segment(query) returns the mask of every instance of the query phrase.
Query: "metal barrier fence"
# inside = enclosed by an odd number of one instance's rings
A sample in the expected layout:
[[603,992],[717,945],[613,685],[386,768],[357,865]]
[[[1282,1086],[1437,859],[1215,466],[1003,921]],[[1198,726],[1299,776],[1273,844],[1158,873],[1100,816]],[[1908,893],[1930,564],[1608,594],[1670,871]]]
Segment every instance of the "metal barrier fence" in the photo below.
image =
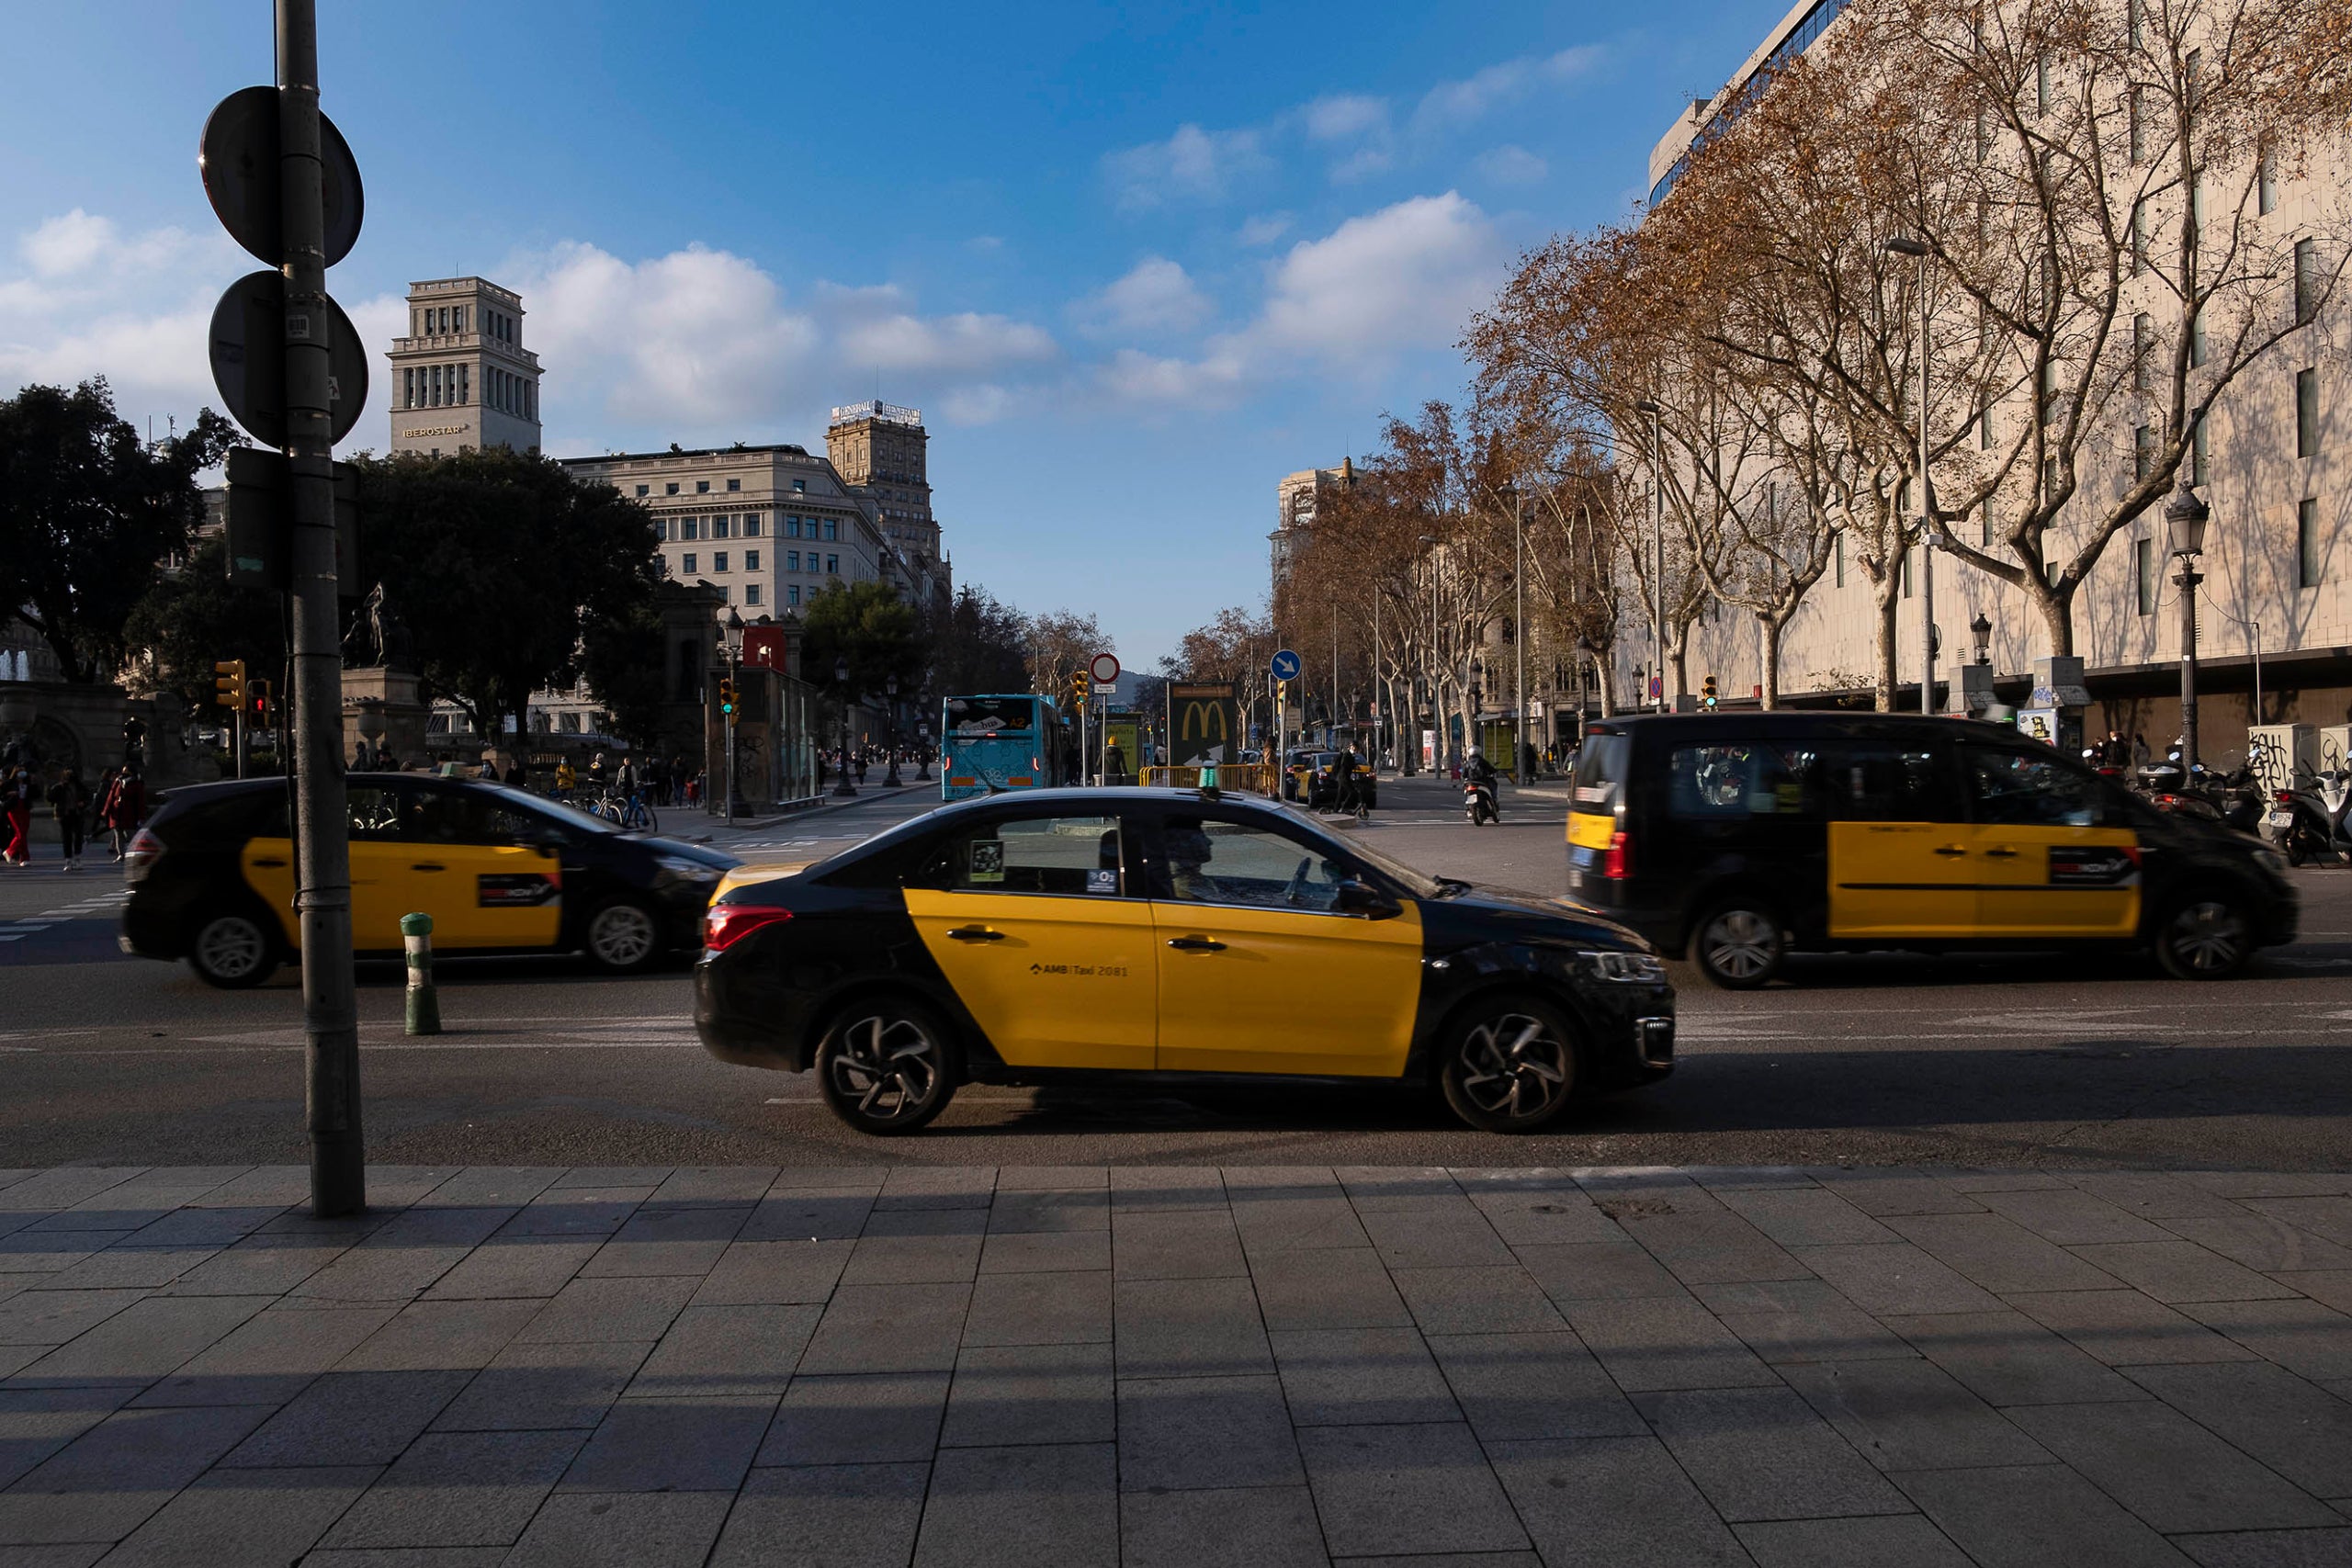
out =
[[1144,768],[1140,783],[1148,787],[1197,788],[1206,784],[1226,792],[1273,795],[1277,770],[1273,763],[1235,763],[1211,766],[1156,766]]

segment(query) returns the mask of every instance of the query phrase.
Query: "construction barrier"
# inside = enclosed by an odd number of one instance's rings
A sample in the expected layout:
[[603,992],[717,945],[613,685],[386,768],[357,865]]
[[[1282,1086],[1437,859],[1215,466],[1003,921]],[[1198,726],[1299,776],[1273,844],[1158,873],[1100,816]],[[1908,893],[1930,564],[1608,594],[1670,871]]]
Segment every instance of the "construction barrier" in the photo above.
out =
[[1210,766],[1168,766],[1148,767],[1143,771],[1141,782],[1145,786],[1187,788],[1214,787],[1225,792],[1273,795],[1277,771],[1273,763],[1233,763]]

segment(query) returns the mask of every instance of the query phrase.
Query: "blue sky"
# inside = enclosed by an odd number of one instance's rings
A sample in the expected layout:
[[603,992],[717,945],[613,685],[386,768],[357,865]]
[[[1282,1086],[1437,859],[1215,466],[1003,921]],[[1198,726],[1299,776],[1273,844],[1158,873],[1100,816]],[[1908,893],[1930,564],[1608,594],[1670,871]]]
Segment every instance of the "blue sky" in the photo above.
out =
[[[1648,148],[1689,96],[1713,89],[1786,7],[1780,0],[1652,0],[1648,5],[884,6],[326,1],[322,33],[323,97],[363,168],[367,230],[329,285],[375,345],[393,335],[410,279],[478,272],[525,292],[526,342],[542,355],[548,447],[558,454],[782,439],[820,449],[827,408],[875,395],[926,411],[936,502],[957,574],[1026,609],[1094,611],[1130,665],[1144,664],[1223,605],[1261,599],[1278,478],[1372,446],[1380,417],[1463,388],[1454,339],[1524,247],[1622,213],[1641,190]],[[0,383],[107,374],[128,417],[185,418],[213,398],[203,361],[204,323],[220,289],[253,265],[218,231],[193,166],[198,130],[219,96],[271,75],[267,0],[219,3],[13,6],[11,90],[0,97]],[[381,358],[370,407],[346,447],[383,445]]]

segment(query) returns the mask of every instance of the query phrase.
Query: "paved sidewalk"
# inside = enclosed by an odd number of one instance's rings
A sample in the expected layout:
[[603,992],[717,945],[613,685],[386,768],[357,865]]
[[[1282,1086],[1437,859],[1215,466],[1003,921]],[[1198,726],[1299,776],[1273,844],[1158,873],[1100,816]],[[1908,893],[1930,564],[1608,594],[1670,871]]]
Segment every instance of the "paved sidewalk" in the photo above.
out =
[[879,1167],[833,1169],[374,1169],[368,1217],[324,1224],[302,1215],[303,1173],[288,1168],[0,1170],[0,1563],[468,1564],[1216,1564],[1573,1565],[2314,1565],[2352,1558],[2352,1175],[2111,1173]]

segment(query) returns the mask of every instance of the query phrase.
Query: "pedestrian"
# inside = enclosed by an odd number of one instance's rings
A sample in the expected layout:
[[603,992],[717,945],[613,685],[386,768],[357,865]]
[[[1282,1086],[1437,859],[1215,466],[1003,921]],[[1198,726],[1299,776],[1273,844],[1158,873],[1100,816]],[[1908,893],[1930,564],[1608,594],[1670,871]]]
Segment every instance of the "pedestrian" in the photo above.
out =
[[29,868],[29,826],[31,807],[31,774],[27,767],[12,762],[0,776],[0,859],[20,869]]
[[860,785],[864,785],[866,780],[867,763],[865,752],[861,751],[857,753],[855,763],[855,773],[856,783]]
[[91,796],[74,768],[62,769],[46,795],[58,826],[64,871],[76,873],[85,842],[86,817]]
[[1105,782],[1124,776],[1126,771],[1124,751],[1116,739],[1106,744],[1104,754],[1104,769]]
[[554,790],[557,797],[568,801],[577,787],[577,776],[570,757],[560,758],[555,773]]
[[510,787],[520,788],[526,787],[527,775],[518,753],[510,761],[502,781]]
[[608,772],[605,753],[599,750],[592,757],[587,775],[591,787],[600,795],[605,792],[608,780]]
[[101,800],[98,821],[109,831],[111,858],[119,863],[124,857],[130,839],[137,833],[144,814],[144,787],[136,769],[127,764],[118,770]]

